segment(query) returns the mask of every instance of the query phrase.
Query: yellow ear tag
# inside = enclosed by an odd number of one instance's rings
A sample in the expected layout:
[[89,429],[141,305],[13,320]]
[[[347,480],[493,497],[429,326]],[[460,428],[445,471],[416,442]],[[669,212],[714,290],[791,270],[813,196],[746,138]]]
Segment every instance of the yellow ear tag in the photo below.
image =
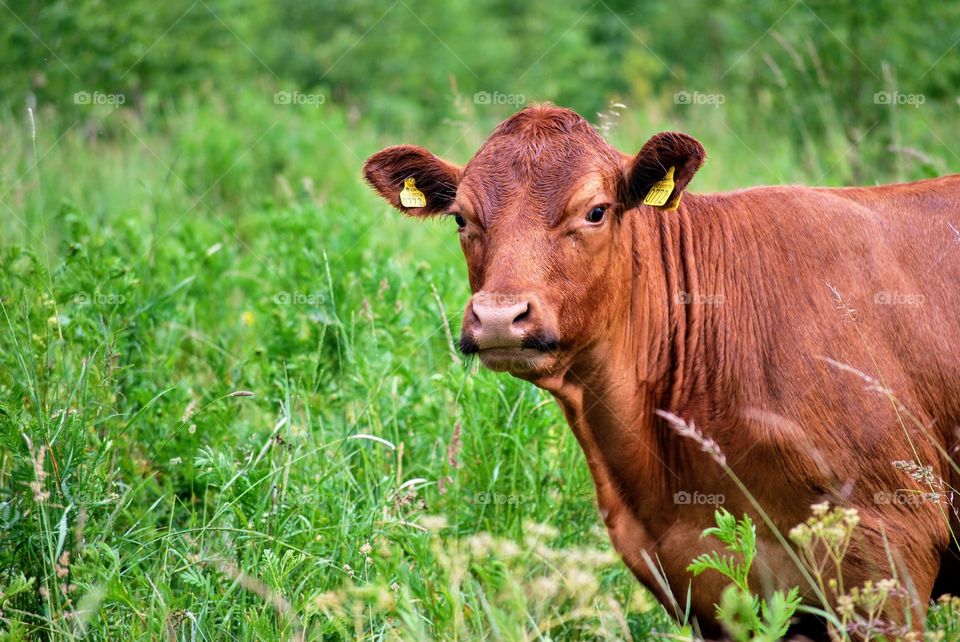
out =
[[417,189],[415,182],[415,178],[411,177],[405,179],[403,188],[399,196],[401,204],[405,207],[410,208],[420,208],[425,207],[427,203],[425,195]]
[[663,208],[664,210],[669,211],[676,211],[679,207],[682,195],[683,192],[677,192],[675,196]]
[[673,191],[675,185],[673,180],[675,167],[671,166],[668,170],[664,178],[654,183],[644,199],[642,204],[658,207],[664,206]]

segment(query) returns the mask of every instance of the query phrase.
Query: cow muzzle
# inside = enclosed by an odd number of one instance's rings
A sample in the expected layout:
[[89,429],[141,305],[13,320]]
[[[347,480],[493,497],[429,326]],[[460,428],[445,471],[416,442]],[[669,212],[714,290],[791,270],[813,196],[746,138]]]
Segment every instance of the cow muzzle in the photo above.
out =
[[461,350],[467,354],[479,353],[484,362],[496,355],[511,355],[515,357],[522,353],[539,353],[556,351],[558,343],[554,326],[539,297],[532,293],[497,293],[482,291],[472,296],[466,307],[460,343]]

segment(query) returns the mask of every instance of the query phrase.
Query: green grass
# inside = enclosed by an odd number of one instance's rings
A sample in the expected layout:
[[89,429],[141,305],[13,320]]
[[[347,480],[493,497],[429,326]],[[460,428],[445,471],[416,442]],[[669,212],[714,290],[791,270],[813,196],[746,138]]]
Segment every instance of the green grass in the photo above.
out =
[[[460,122],[417,140],[407,132],[379,132],[332,109],[277,107],[267,89],[231,97],[185,99],[146,118],[127,112],[93,111],[78,123],[40,110],[35,139],[27,116],[19,110],[0,117],[0,441],[0,629],[9,637],[120,639],[294,639],[304,627],[308,639],[644,639],[654,632],[684,634],[615,559],[595,507],[592,483],[576,442],[549,396],[528,384],[483,370],[455,355],[448,336],[456,334],[469,287],[452,223],[403,221],[361,185],[361,159],[385,143],[422,142],[456,160],[464,161],[500,114],[462,112]],[[732,135],[726,112],[699,110],[681,121],[629,112],[613,136],[623,149],[637,149],[656,129],[685,128],[704,140],[712,159],[696,184],[702,190],[781,181],[841,182],[848,172],[843,137],[826,138],[815,162],[798,162],[783,136]],[[906,177],[920,177],[927,170],[907,167]]]
[[[31,630],[69,639],[88,627],[100,638],[285,639],[306,625],[310,637],[428,637],[588,633],[626,624],[636,633],[670,626],[613,558],[596,514],[589,475],[573,438],[549,397],[527,384],[483,371],[455,356],[446,331],[456,328],[467,286],[454,231],[443,224],[413,225],[392,216],[358,181],[360,160],[336,138],[349,138],[335,116],[309,129],[309,149],[295,123],[252,120],[246,127],[225,125],[216,107],[196,106],[171,118],[164,133],[105,115],[106,135],[89,140],[77,125],[34,168],[29,126],[19,114],[4,124],[23,144],[8,151],[4,184],[7,194],[0,296],[0,416],[3,444],[0,466],[4,611],[12,637]],[[556,525],[537,551],[524,544],[533,523]],[[39,156],[60,136],[39,118]],[[45,453],[40,498],[30,488],[41,447]],[[34,585],[16,596],[8,588],[21,573]],[[297,166],[299,148],[306,159],[325,163],[311,172]],[[424,530],[437,515],[447,522],[439,531]],[[610,600],[621,605],[622,620],[611,620]]]

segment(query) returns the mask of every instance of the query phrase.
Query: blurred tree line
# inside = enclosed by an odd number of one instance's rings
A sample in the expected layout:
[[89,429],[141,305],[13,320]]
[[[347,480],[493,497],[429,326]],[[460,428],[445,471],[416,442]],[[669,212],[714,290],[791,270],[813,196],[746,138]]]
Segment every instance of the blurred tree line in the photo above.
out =
[[875,120],[895,117],[877,108],[879,91],[893,96],[922,95],[925,102],[956,105],[960,72],[960,3],[931,3],[914,0],[748,2],[744,0],[562,0],[549,3],[518,3],[506,0],[357,0],[350,2],[279,0],[130,0],[119,4],[100,0],[6,0],[0,10],[1,102],[21,107],[28,96],[68,111],[77,91],[125,95],[125,108],[170,107],[183,95],[215,92],[224,97],[258,82],[277,89],[323,92],[330,104],[387,128],[397,124],[427,126],[450,114],[456,94],[472,99],[475,92],[486,92],[498,100],[552,100],[592,116],[614,100],[640,107],[654,102],[672,110],[679,92],[721,94],[746,120],[782,121],[800,141],[835,126],[853,141]]

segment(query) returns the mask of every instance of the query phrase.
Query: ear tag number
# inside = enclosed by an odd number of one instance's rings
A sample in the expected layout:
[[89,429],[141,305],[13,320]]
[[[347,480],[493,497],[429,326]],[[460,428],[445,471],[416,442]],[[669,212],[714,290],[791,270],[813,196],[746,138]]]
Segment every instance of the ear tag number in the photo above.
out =
[[415,178],[411,177],[404,180],[404,186],[399,196],[401,204],[407,208],[420,208],[425,207],[427,203],[425,195],[417,189],[415,182]]
[[673,179],[675,169],[672,165],[668,170],[664,178],[654,183],[644,199],[642,204],[651,206],[660,207],[666,204],[674,188],[675,184]]

